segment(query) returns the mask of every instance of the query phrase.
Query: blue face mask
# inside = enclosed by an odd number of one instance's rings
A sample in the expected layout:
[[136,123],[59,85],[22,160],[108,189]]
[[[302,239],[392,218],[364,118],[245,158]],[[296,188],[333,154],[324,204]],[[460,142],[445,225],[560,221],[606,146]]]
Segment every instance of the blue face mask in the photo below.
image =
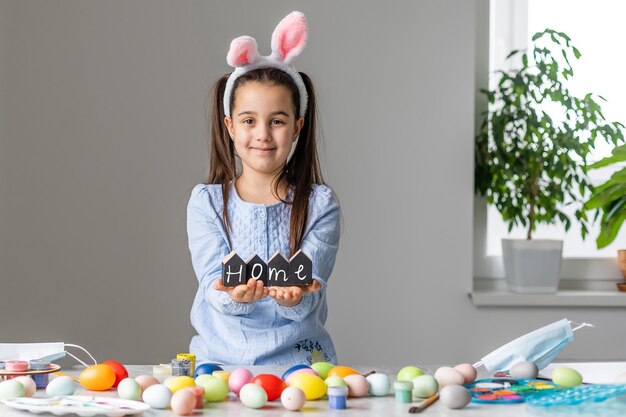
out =
[[[594,327],[593,325],[585,323],[578,325],[566,319],[563,319],[524,335],[504,345],[482,358],[478,363],[474,364],[475,368],[483,364],[488,371],[507,371],[518,362],[527,361],[533,362],[539,369],[543,369],[553,361],[564,347],[572,341],[574,331],[586,326]],[[572,330],[572,324],[577,326]]]

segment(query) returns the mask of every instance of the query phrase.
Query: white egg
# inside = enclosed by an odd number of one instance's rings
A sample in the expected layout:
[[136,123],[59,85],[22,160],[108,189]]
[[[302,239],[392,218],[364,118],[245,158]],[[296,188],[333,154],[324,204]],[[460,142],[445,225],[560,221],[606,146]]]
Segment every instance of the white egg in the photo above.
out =
[[167,408],[170,404],[172,394],[171,390],[164,385],[160,384],[149,386],[142,394],[143,401],[151,407],[157,409],[163,409]]
[[536,378],[538,374],[538,368],[533,362],[527,361],[523,361],[517,363],[511,367],[510,372],[511,377],[515,378],[532,379]]
[[27,376],[20,376],[12,379],[19,382],[24,386],[25,390],[25,396],[28,397],[32,397],[36,391],[36,385],[35,381],[31,378]]
[[451,367],[439,367],[435,373],[434,376],[438,383],[440,387],[444,387],[448,385],[460,385],[464,384],[465,378],[459,371]]
[[463,408],[469,404],[472,397],[470,393],[467,389],[460,385],[447,385],[440,390],[439,394],[439,398],[441,403],[448,408],[454,409],[458,409]]
[[385,396],[390,393],[391,383],[389,378],[386,374],[378,373],[373,374],[369,375],[365,378],[369,384],[369,393],[373,396]]
[[56,396],[73,395],[76,389],[76,384],[70,377],[66,376],[60,376],[51,380],[46,388],[46,393],[50,396]]

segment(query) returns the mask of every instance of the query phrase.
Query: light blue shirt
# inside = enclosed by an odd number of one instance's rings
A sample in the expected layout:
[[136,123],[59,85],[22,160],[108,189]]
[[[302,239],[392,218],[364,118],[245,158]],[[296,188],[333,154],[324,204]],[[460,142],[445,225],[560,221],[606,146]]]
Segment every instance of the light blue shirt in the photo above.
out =
[[226,233],[222,215],[223,207],[221,184],[199,184],[193,189],[187,212],[187,229],[192,262],[199,284],[190,315],[191,322],[198,334],[191,339],[190,352],[195,354],[197,363],[207,362],[230,365],[288,365],[326,361],[338,363],[332,341],[324,326],[327,316],[326,289],[335,261],[340,236],[340,207],[331,189],[325,185],[313,185],[308,207],[308,217],[301,246],[302,251],[313,261],[313,277],[323,285],[320,291],[304,295],[300,303],[293,307],[281,306],[269,297],[250,303],[234,302],[227,293],[215,290],[212,286],[215,280],[221,278],[222,260],[233,250],[245,261],[256,253],[266,262],[278,251],[289,260],[289,232],[291,205],[281,202],[271,205],[249,203],[241,199],[232,184],[228,204],[228,213],[231,224],[230,244]]

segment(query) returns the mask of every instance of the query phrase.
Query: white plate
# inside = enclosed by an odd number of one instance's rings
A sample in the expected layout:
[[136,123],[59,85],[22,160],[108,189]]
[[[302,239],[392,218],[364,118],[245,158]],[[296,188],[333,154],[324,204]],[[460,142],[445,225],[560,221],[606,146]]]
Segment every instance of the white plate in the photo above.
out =
[[73,414],[77,414],[82,417],[88,417],[98,415],[104,415],[110,417],[120,417],[126,415],[137,414],[149,409],[150,406],[141,402],[108,397],[82,396],[76,396],[63,396],[48,398],[12,398],[1,400],[6,405],[13,408],[38,414],[46,412],[58,415]]

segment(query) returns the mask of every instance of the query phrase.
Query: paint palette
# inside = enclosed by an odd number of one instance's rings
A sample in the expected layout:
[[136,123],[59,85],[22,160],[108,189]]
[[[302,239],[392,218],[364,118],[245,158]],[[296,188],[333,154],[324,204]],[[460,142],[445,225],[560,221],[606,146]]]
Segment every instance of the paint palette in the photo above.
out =
[[529,395],[556,389],[556,385],[549,381],[533,379],[497,378],[489,378],[475,381],[475,382],[465,385],[472,395],[472,402],[478,403],[499,404],[503,404],[520,403],[525,401],[525,397]]
[[608,399],[626,394],[626,384],[599,384],[595,385],[588,385],[565,389],[560,390],[539,395],[534,395],[528,399],[528,404],[535,406],[547,407],[556,406],[561,406],[578,405],[585,402],[602,402]]

